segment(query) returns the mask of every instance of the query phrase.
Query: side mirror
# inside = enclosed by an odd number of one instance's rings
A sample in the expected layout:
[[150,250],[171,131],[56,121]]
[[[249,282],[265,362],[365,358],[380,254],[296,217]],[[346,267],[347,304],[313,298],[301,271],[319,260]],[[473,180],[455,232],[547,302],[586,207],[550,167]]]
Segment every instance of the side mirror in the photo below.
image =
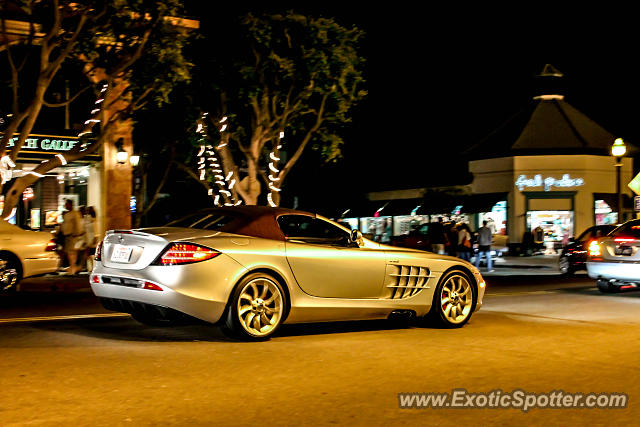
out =
[[350,238],[350,243],[360,246],[362,242],[363,237],[361,232],[359,230],[355,229],[351,231]]

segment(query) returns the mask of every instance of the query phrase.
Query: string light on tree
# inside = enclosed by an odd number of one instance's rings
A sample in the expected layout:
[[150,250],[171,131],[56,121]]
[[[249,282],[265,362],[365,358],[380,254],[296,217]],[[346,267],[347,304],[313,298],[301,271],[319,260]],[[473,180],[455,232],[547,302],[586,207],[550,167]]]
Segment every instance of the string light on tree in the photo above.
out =
[[[205,141],[209,138],[206,120],[208,113],[202,114],[197,126],[196,131],[200,136],[199,142],[201,143],[197,158],[198,171],[200,172],[199,178],[202,182],[207,180],[207,172],[211,173],[218,188],[217,193],[212,189],[208,189],[208,194],[214,198],[214,204],[220,207],[224,201],[224,206],[233,206],[236,202],[231,191],[235,183],[234,179],[230,185],[229,181],[233,175],[232,171],[225,177],[215,149],[212,145],[206,145]],[[228,127],[227,121],[228,117],[225,116],[217,123],[223,125],[218,129],[221,135]],[[218,149],[227,145],[224,139],[221,136],[221,143],[215,148]]]
[[[267,201],[271,207],[276,207],[277,205],[274,201],[274,194],[280,193],[281,189],[276,186],[280,180],[279,175],[280,171],[278,168],[278,163],[281,159],[277,154],[282,147],[283,146],[279,143],[274,147],[276,148],[269,153],[269,157],[270,161],[268,165],[269,171],[270,171],[268,176],[269,182],[268,187],[270,191],[267,196]],[[284,131],[279,131],[279,138],[281,142],[285,135]]]
[[[94,106],[90,113],[92,117],[84,122],[85,128],[77,136],[79,138],[86,134],[90,134],[92,126],[102,121],[99,118],[105,95],[108,88],[108,84],[103,84],[98,97],[94,104]],[[12,169],[16,166],[9,155],[5,155],[0,160],[0,177],[3,185],[4,184],[12,179]],[[63,154],[59,154],[54,155],[60,160],[61,165],[66,165],[67,161]],[[32,175],[41,178],[46,176],[34,171],[29,171],[24,173],[27,175]],[[86,142],[81,145],[81,151],[86,151],[87,144]],[[48,161],[46,160],[41,163],[45,163]]]

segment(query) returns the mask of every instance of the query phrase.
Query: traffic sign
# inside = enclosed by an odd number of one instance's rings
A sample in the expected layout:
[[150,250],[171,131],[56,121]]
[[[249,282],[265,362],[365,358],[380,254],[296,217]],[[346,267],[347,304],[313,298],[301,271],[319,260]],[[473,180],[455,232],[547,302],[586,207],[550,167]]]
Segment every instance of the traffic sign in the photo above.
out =
[[628,183],[628,187],[637,195],[640,195],[640,173],[639,173]]
[[640,212],[640,196],[635,196],[634,199],[634,211],[639,212]]

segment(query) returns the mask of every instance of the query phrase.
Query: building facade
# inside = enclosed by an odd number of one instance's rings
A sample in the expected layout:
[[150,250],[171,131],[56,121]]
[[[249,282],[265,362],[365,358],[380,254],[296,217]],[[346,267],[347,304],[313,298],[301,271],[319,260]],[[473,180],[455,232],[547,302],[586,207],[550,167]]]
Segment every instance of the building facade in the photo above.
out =
[[[616,176],[617,172],[615,158],[609,156],[579,155],[513,156],[471,161],[469,167],[474,176],[471,186],[474,194],[504,192],[506,205],[506,228],[510,243],[522,243],[524,235],[539,226],[544,229],[546,242],[561,242],[568,237],[576,235],[592,225],[616,223],[619,221],[617,211]],[[624,184],[633,178],[633,159],[624,157],[621,169],[621,179]],[[623,198],[627,210],[631,194],[625,185]]]

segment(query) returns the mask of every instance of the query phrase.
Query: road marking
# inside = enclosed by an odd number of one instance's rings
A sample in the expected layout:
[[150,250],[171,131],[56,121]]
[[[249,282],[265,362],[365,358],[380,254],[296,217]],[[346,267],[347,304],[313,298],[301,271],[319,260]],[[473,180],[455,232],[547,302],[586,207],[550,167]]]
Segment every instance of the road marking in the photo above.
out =
[[9,323],[32,322],[46,321],[59,320],[73,320],[84,319],[99,318],[122,317],[127,317],[130,315],[126,313],[101,313],[99,314],[71,315],[50,316],[34,317],[14,318],[10,318],[0,319],[0,323]]

